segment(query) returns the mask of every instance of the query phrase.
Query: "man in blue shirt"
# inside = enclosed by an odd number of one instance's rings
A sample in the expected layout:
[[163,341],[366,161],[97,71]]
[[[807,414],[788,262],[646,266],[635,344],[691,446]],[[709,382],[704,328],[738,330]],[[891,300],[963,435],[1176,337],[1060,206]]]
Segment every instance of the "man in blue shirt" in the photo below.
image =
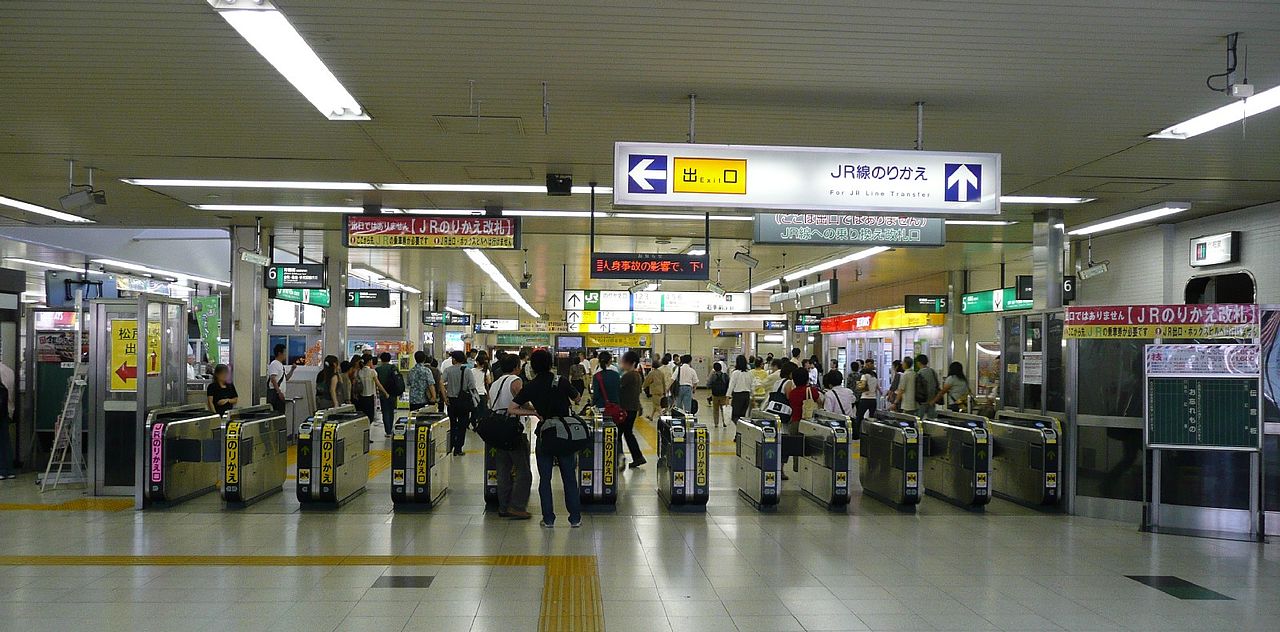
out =
[[409,373],[406,385],[409,397],[409,409],[413,411],[435,402],[436,383],[433,375],[427,363],[427,357],[424,351],[415,351],[414,358],[416,363]]

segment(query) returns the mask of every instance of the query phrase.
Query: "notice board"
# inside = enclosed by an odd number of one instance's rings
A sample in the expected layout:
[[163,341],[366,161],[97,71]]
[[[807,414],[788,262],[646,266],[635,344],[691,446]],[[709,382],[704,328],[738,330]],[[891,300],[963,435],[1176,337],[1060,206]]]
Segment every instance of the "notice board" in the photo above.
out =
[[1260,450],[1261,429],[1260,376],[1257,345],[1146,345],[1146,443],[1149,448],[1232,450]]

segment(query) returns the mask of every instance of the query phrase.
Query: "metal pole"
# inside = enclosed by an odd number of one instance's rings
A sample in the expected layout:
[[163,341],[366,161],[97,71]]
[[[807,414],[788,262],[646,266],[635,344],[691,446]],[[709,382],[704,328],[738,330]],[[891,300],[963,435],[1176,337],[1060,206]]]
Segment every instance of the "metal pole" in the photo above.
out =
[[915,103],[917,111],[917,133],[915,147],[916,150],[923,150],[923,129],[924,103],[922,100]]
[[689,122],[688,143],[696,143],[695,129],[696,113],[696,93],[689,93]]

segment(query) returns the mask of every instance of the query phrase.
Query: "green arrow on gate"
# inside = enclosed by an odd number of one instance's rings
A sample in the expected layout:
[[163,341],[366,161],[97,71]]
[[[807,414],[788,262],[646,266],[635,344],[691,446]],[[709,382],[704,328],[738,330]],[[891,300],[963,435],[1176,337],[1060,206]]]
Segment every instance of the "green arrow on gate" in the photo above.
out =
[[675,451],[675,458],[678,459],[683,459],[684,457],[684,453],[683,449],[679,448],[678,447]]
[[303,445],[299,451],[301,456],[308,456],[310,452],[310,447],[307,445]]
[[395,455],[398,456],[402,456],[406,453],[403,446],[397,446],[395,449]]
[[496,457],[497,453],[497,452],[496,448],[490,448],[488,454],[491,457]]

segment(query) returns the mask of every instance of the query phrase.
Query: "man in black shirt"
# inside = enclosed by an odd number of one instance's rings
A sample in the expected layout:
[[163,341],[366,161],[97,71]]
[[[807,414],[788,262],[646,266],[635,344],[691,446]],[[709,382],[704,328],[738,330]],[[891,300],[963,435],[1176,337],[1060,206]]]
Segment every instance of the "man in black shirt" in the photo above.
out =
[[[542,348],[530,354],[529,361],[534,377],[523,385],[519,393],[515,395],[507,411],[513,416],[536,415],[542,420],[558,417],[568,417],[571,413],[571,402],[575,402],[580,396],[566,378],[556,378],[552,372],[552,358],[550,353]],[[553,467],[559,467],[570,524],[574,528],[581,527],[581,505],[577,480],[577,454],[560,455],[549,453],[539,439],[536,451],[536,460],[540,478],[539,485],[539,497],[543,516],[541,525],[550,529],[556,520],[551,484]],[[537,434],[541,437],[542,425],[540,421]]]

